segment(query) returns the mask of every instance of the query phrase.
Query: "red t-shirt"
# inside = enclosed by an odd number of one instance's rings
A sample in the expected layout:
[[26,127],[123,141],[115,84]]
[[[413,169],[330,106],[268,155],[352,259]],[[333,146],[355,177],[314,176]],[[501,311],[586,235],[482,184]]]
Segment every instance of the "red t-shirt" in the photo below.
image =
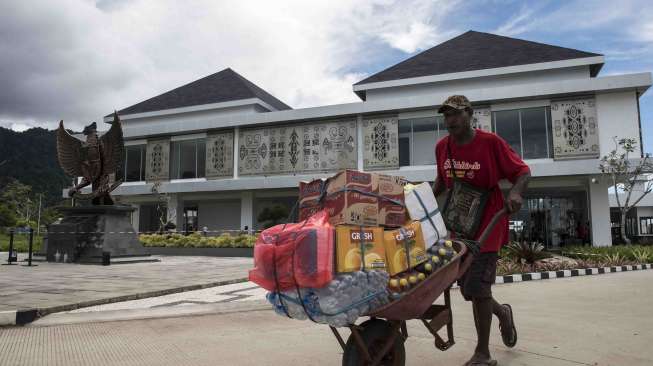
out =
[[[499,180],[506,179],[514,183],[519,176],[530,172],[529,168],[504,140],[495,134],[477,129],[476,134],[470,143],[463,145],[457,145],[448,135],[438,142],[435,149],[438,176],[442,177],[447,188],[452,188],[452,170],[447,151],[447,144],[450,143],[451,151],[451,158],[454,162],[458,176],[463,175],[460,179],[480,188],[491,190],[475,239],[477,239],[489,223],[494,214],[504,207],[504,197],[498,185]],[[482,252],[496,252],[509,241],[508,230],[508,219],[505,215],[497,224],[483,245]]]

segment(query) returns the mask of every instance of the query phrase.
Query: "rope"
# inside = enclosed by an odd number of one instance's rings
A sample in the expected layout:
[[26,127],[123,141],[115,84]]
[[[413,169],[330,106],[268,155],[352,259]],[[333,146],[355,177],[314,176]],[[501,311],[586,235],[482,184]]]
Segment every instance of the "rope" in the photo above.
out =
[[441,236],[437,227],[432,218],[433,215],[435,215],[441,211],[437,207],[433,212],[429,213],[423,201],[420,196],[416,190],[413,190],[412,193],[414,194],[423,210],[426,216],[418,221],[422,222],[427,218],[430,223],[436,232],[436,233],[439,239]]

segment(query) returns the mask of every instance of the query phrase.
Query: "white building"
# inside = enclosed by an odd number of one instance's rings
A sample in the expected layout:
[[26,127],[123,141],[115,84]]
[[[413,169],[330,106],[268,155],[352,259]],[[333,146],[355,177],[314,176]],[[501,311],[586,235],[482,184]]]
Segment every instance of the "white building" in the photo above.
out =
[[[493,131],[506,139],[531,167],[533,177],[523,210],[515,216],[512,227],[518,235],[525,235],[554,247],[562,243],[590,241],[595,245],[611,245],[608,181],[599,175],[598,158],[613,148],[612,136],[635,137],[641,142],[639,98],[651,85],[651,73],[598,76],[605,59],[602,55],[478,32],[470,31],[377,73],[352,86],[362,102],[298,109],[291,108],[229,68],[119,111],[127,143],[125,182],[114,193],[121,201],[139,208],[133,224],[141,231],[156,230],[154,204],[158,197],[150,192],[155,181],[161,182],[159,189],[168,199],[167,215],[181,230],[185,225],[213,230],[260,228],[257,217],[264,208],[276,205],[292,206],[296,198],[298,181],[329,175],[343,168],[381,171],[406,177],[412,181],[434,181],[434,143],[446,133],[437,106],[450,94],[464,94],[473,102],[476,127]],[[589,234],[579,236],[577,228],[589,221]]]

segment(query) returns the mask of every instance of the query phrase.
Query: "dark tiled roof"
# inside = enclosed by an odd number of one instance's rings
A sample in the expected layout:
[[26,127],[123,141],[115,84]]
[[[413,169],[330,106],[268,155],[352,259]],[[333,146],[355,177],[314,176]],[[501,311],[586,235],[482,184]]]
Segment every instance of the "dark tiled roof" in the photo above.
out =
[[[495,68],[588,57],[601,55],[593,53],[502,36],[474,31],[469,31],[433,47],[395,65],[377,73],[355,84],[355,85],[425,76]],[[593,65],[591,71],[593,77],[597,74],[602,65]]]
[[192,106],[254,98],[258,98],[270,105],[278,110],[287,110],[292,108],[231,69],[227,68],[221,71],[197,80],[167,92],[118,111],[120,115],[140,113]]

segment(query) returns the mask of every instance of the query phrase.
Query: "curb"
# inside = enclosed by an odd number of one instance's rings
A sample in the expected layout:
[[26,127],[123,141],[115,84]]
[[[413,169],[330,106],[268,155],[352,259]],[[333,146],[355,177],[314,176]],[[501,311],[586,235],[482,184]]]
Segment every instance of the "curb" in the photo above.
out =
[[249,278],[236,278],[238,279],[227,280],[195,285],[184,286],[175,288],[146,292],[88,301],[45,308],[33,309],[25,309],[5,311],[0,311],[0,326],[25,325],[32,322],[38,318],[52,313],[75,310],[76,309],[86,307],[126,301],[135,300],[166,295],[171,294],[202,289],[212,287],[228,285],[238,283],[247,282]]
[[610,267],[605,267],[554,271],[542,272],[536,272],[498,276],[496,278],[496,284],[521,282],[538,280],[562,278],[582,276],[631,271],[653,269],[653,264],[641,264],[639,265],[629,265]]
[[24,325],[29,323],[35,320],[38,316],[38,311],[35,309],[21,309],[23,310],[4,311],[0,312],[0,326],[17,325]]

